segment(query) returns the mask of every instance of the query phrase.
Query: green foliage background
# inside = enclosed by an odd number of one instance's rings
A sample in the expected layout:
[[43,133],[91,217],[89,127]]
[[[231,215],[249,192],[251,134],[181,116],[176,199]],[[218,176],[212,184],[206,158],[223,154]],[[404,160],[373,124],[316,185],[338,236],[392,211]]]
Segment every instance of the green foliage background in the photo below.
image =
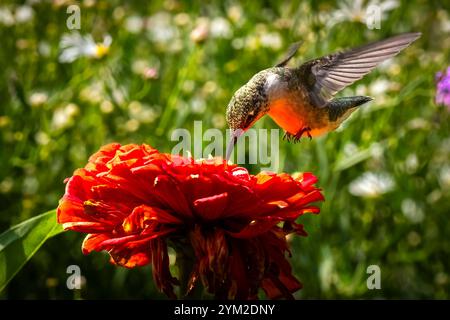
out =
[[[255,73],[274,64],[292,41],[304,41],[292,65],[317,56],[403,32],[422,31],[422,37],[397,57],[342,93],[346,95],[368,94],[376,100],[354,114],[338,132],[295,145],[280,140],[280,172],[311,171],[318,176],[326,198],[320,215],[302,217],[310,236],[292,241],[292,266],[305,287],[295,295],[299,298],[450,298],[450,212],[449,109],[434,104],[435,73],[450,66],[450,7],[442,1],[398,1],[398,7],[386,13],[379,30],[369,30],[357,15],[333,25],[329,19],[343,3],[338,1],[221,1],[206,3],[170,0],[162,1],[6,1],[0,7],[0,231],[56,206],[64,191],[63,180],[79,167],[102,145],[114,141],[122,143],[147,143],[167,153],[176,143],[169,139],[174,128],[193,130],[193,120],[203,120],[203,128],[226,129],[224,112],[231,95]],[[165,298],[154,288],[150,268],[128,270],[110,265],[106,254],[98,253],[85,257],[81,253],[82,235],[69,232],[50,239],[0,294],[5,299],[137,298],[152,299]],[[81,8],[81,34],[91,34],[99,43],[107,33],[113,38],[109,52],[101,59],[83,57],[71,63],[58,63],[62,35],[72,32],[66,28],[67,6],[78,3]],[[374,196],[356,196],[350,192],[350,183],[366,172],[389,175],[394,183],[393,189],[386,193],[374,192]],[[82,290],[72,291],[66,288],[66,267],[73,264],[79,265],[86,280]],[[382,273],[381,290],[368,290],[366,268],[371,264],[379,265]],[[24,5],[32,8],[32,17],[6,24],[5,11],[16,13]],[[194,41],[190,33],[195,29],[202,37],[202,24],[209,25],[209,34],[201,41]],[[265,117],[256,128],[277,128],[271,119]],[[247,166],[253,174],[259,171],[259,166]]]

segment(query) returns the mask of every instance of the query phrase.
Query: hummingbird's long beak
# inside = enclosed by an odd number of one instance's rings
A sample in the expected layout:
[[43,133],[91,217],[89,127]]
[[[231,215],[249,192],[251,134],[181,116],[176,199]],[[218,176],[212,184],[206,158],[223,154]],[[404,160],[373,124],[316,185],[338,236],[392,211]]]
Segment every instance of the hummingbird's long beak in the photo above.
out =
[[227,145],[226,154],[226,161],[228,162],[235,145],[236,145],[238,139],[244,132],[244,130],[240,129],[232,129],[231,131],[229,144]]

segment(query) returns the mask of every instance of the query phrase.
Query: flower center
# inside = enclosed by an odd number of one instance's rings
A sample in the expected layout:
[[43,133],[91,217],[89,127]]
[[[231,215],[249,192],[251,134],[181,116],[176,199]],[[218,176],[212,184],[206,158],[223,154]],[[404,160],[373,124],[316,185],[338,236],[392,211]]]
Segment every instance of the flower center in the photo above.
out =
[[108,54],[109,50],[109,47],[103,44],[96,44],[95,51],[95,57],[99,59],[103,57]]

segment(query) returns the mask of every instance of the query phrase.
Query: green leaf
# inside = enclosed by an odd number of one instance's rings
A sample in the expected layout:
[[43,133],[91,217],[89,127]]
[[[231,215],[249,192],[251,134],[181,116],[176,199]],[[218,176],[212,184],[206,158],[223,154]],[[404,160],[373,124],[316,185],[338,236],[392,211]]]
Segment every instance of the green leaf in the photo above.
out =
[[49,238],[63,232],[62,226],[57,223],[55,210],[53,210],[34,217],[19,224],[12,227],[0,235],[0,292],[4,289],[9,282],[21,269],[26,263]]

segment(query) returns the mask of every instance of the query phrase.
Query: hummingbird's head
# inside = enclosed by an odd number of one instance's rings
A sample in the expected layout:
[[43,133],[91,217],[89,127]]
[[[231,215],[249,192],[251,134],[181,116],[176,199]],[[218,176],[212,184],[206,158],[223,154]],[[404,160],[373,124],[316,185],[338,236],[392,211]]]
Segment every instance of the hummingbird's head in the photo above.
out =
[[250,94],[245,86],[239,89],[234,95],[230,101],[227,108],[226,117],[227,122],[230,129],[235,130],[240,129],[245,131],[251,127],[263,114],[263,108],[261,108],[261,102],[259,101],[260,97],[253,94]]
[[268,101],[265,83],[266,83],[265,74],[260,72],[256,75],[246,84],[236,91],[228,105],[226,115],[226,119],[229,127],[232,131],[230,144],[227,149],[227,161],[232,150],[238,138],[241,135],[247,130],[268,111]]
[[266,81],[267,71],[261,71],[235,92],[227,107],[226,118],[229,128],[233,130],[241,129],[245,131],[248,129],[260,118],[268,111],[268,99]]

